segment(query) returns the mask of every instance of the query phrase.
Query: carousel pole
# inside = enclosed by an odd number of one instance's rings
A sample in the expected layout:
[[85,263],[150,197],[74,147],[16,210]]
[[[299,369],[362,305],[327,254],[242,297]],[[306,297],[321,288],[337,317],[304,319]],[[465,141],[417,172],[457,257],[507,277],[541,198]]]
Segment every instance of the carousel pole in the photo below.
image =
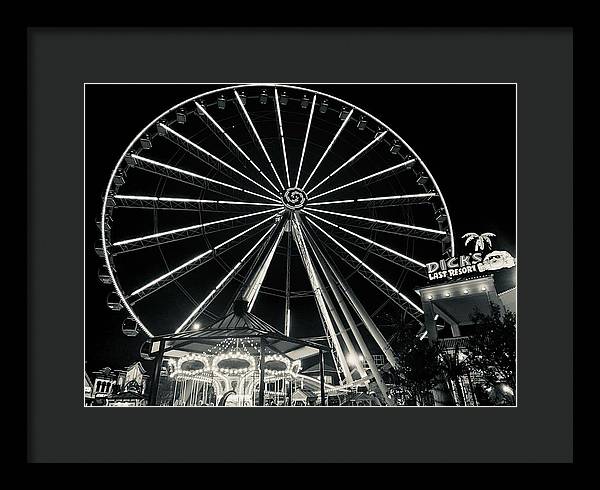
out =
[[165,341],[161,340],[159,344],[159,351],[157,357],[155,361],[154,372],[153,380],[152,381],[149,405],[156,406],[161,367],[165,349]]
[[320,384],[320,390],[321,406],[325,406],[325,398],[324,375],[324,366],[323,351],[319,349],[319,362]]
[[264,340],[261,336],[260,345],[260,372],[259,391],[259,395],[258,406],[264,406],[264,384],[265,380],[264,359]]

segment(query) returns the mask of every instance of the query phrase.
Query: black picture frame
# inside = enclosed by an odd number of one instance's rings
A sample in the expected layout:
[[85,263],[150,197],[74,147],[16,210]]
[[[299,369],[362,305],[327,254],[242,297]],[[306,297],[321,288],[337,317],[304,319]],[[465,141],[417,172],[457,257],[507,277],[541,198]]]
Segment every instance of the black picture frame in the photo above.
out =
[[[572,249],[573,215],[573,145],[572,122],[573,78],[573,32],[571,28],[521,29],[289,28],[107,29],[29,28],[28,33],[28,317],[27,334],[28,366],[27,455],[30,462],[563,462],[572,461],[573,440]],[[519,406],[515,408],[418,410],[401,408],[374,412],[366,408],[298,410],[234,409],[208,411],[179,410],[175,417],[169,410],[143,409],[86,410],[81,403],[83,316],[83,97],[84,82],[225,82],[272,80],[295,82],[517,82],[518,105]],[[309,56],[309,68],[301,62]]]

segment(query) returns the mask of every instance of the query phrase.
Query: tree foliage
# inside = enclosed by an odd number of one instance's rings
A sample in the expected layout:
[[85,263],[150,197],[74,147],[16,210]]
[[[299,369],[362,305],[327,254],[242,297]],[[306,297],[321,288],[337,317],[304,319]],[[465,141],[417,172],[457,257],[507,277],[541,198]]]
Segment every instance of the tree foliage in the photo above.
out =
[[492,310],[490,314],[475,313],[472,318],[478,327],[470,339],[469,346],[470,353],[468,360],[470,366],[479,372],[490,386],[503,382],[509,385],[516,394],[515,378],[516,368],[516,315],[510,311],[503,313],[497,305],[492,305]]
[[441,349],[439,344],[421,340],[417,337],[417,327],[408,325],[399,330],[393,339],[391,345],[395,352],[399,362],[396,371],[399,385],[417,401],[424,399],[435,385],[439,383],[439,377],[442,372],[440,362]]

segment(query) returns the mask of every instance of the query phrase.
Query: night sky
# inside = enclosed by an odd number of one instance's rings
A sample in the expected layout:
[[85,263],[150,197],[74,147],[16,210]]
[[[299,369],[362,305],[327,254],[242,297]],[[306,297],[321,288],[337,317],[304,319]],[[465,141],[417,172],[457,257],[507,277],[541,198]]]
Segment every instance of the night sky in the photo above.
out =
[[[494,249],[516,253],[515,89],[514,85],[309,85],[308,87],[348,101],[380,119],[399,134],[423,160],[435,178],[444,196],[452,219],[457,253],[467,252],[460,237],[467,232],[495,232]],[[138,133],[162,112],[186,99],[220,87],[208,85],[87,85],[86,90],[86,332],[86,369],[90,373],[105,366],[121,368],[139,360],[139,348],[146,336],[125,337],[120,330],[126,311],[114,312],[106,308],[106,297],[111,288],[99,283],[96,274],[103,261],[94,253],[94,242],[100,237],[95,222],[101,212],[102,200],[111,172],[124,150]],[[222,262],[214,261],[185,276],[179,286],[168,286],[139,302],[143,321],[157,326],[153,333],[168,333],[194,308],[183,290],[199,301],[224,275],[226,270],[257,240],[261,233],[223,255]],[[171,268],[230,236],[219,232],[206,237],[198,237],[139,252],[131,252],[117,257],[117,270],[123,286],[129,291],[166,271],[165,263]],[[274,294],[260,294],[254,313],[279,328],[283,313],[283,300],[276,293],[283,288],[285,256],[283,247],[274,258],[265,287]],[[184,184],[162,181],[137,169],[129,170],[122,193],[133,194],[196,197]],[[114,240],[133,237],[153,232],[153,210],[119,210],[115,212]],[[313,298],[292,299],[292,335],[303,336],[322,335]],[[430,247],[434,244],[384,233],[364,234],[426,262],[437,260],[441,254]],[[291,139],[287,157],[294,176],[309,110],[296,121],[289,102],[290,111],[282,107],[284,129]],[[424,280],[371,255],[365,261],[409,292],[425,284]],[[409,176],[401,175],[396,181],[379,183],[364,189],[353,189],[351,194],[326,196],[323,200],[346,198],[364,191],[373,196],[420,191],[405,183]],[[430,205],[420,205],[409,215],[395,207],[364,215],[434,227],[435,223],[422,207]],[[359,275],[354,273],[348,281],[371,313],[380,310],[386,299]],[[225,180],[207,167],[195,167],[194,158],[181,152],[168,155],[169,147],[156,143],[157,160]],[[394,163],[382,149],[371,152],[344,176],[323,186],[323,191],[367,173],[360,173],[360,164],[370,160],[374,172]],[[343,161],[363,145],[349,131],[333,148],[322,169]],[[198,212],[159,211],[158,231],[198,223]],[[256,124],[272,156],[277,150],[276,129],[268,111],[273,111],[273,100],[264,109],[264,123],[258,112]],[[319,130],[326,132],[337,121],[330,110],[329,119],[315,122],[315,147],[307,149],[305,164],[315,163],[328,142],[319,140]],[[231,103],[223,113],[211,106],[208,110],[215,117],[223,115],[223,123],[241,145],[245,128],[236,121]],[[222,314],[240,287],[240,281],[234,280],[210,307],[214,315]],[[294,251],[292,290],[307,290],[309,285]],[[501,292],[515,285],[515,269],[496,273],[497,290]],[[200,128],[194,139],[224,159],[228,151],[216,146]],[[262,161],[260,151],[248,140],[246,150],[255,161]],[[189,116],[184,130],[204,124],[197,117]],[[211,212],[202,218],[209,221],[233,215]],[[388,303],[381,311],[396,315],[394,308]],[[340,271],[348,276],[351,271],[342,264]],[[273,125],[273,138],[268,137],[269,124]],[[361,257],[362,250],[355,248],[354,252]],[[316,174],[313,183],[322,179]]]

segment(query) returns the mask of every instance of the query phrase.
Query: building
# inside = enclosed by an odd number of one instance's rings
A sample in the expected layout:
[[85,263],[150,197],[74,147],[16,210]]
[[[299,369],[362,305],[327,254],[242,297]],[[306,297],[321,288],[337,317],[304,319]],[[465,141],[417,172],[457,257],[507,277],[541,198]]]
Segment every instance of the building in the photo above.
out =
[[92,395],[93,387],[92,382],[89,376],[85,370],[84,371],[84,402],[86,406],[91,404],[93,399]]
[[[93,384],[85,397],[85,406],[140,406],[147,405],[148,401],[149,383],[149,376],[139,361],[121,370],[114,370],[108,367],[102,369],[93,373],[95,376]],[[84,378],[84,395],[86,392],[86,384],[90,379],[86,372]]]
[[[501,315],[516,310],[516,287],[501,293],[497,293],[493,275],[486,275],[432,285],[418,289],[424,312],[424,326],[420,333],[421,338],[441,343],[444,352],[442,361],[447,372],[457,372],[451,379],[444,379],[433,391],[434,405],[459,405],[476,406],[491,396],[505,401],[514,395],[507,385],[496,387],[485,386],[485,382],[478,372],[467,369],[461,369],[461,365],[467,356],[469,347],[469,338],[478,326],[473,320],[473,314],[477,311],[483,314],[490,314],[494,305],[500,308]],[[489,393],[498,389],[499,393]]]

